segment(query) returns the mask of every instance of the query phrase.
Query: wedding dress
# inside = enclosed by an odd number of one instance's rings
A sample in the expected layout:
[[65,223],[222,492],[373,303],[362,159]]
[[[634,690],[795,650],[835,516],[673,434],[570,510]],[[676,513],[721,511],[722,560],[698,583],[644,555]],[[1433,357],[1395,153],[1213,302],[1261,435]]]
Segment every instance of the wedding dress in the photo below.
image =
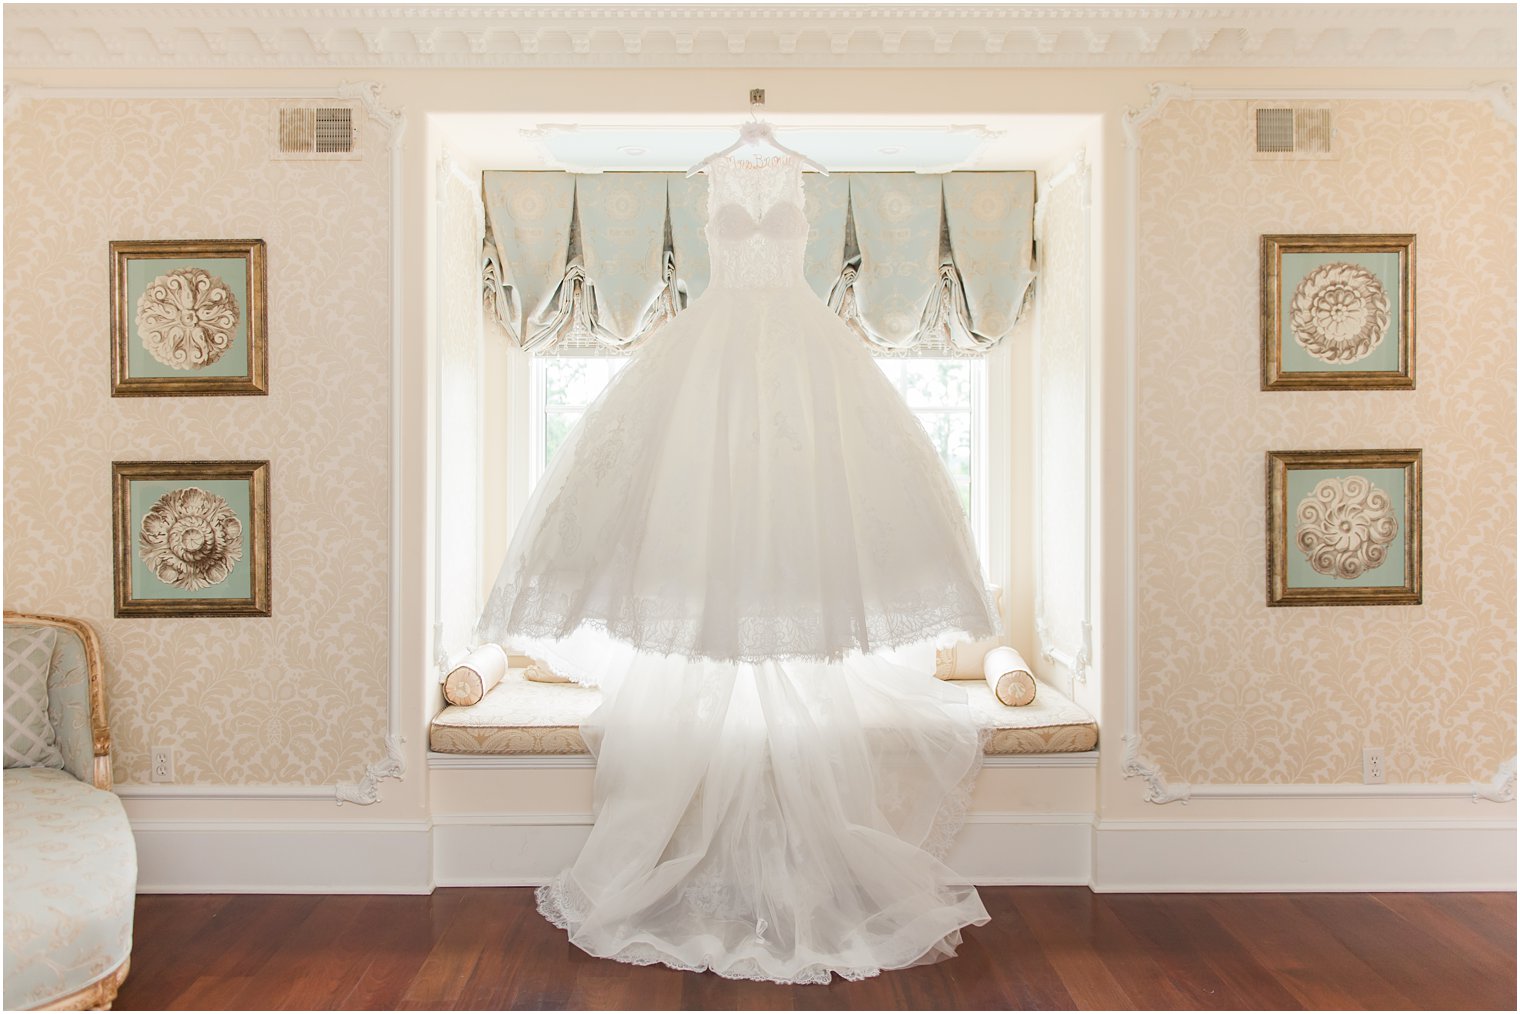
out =
[[961,505],[927,435],[858,339],[808,287],[802,269],[807,230],[798,157],[786,155],[757,163],[722,156],[708,166],[711,287],[651,337],[569,434],[526,509],[476,634],[534,656],[572,678],[602,686],[604,700],[581,729],[596,759],[594,827],[575,864],[538,892],[540,911],[593,956],[779,982],[827,982],[832,974],[853,979],[954,954],[962,927],[988,921],[978,894],[940,859],[958,828],[982,753],[962,689],[888,661],[878,652],[955,631],[987,637],[996,626]]

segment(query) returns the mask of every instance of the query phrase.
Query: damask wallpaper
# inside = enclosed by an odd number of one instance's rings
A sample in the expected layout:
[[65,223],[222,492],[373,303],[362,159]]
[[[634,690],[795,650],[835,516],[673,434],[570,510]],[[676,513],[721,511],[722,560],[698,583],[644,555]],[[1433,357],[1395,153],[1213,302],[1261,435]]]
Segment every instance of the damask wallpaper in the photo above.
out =
[[[1088,339],[1087,329],[1088,273],[1088,222],[1085,207],[1086,182],[1082,172],[1072,172],[1042,194],[1040,245],[1038,383],[1039,541],[1039,619],[1043,626],[1042,649],[1053,647],[1072,657],[1082,648],[1086,601],[1087,534],[1084,513],[1080,508],[1087,495],[1085,476],[1088,458],[1086,442]],[[1048,662],[1042,675],[1095,711],[1098,703],[1073,683],[1074,673]]]
[[[1516,750],[1515,507],[1515,131],[1484,101],[1341,101],[1333,104],[1338,158],[1318,161],[1257,161],[1250,158],[1247,102],[1173,100],[1141,132],[1138,214],[1137,602],[1140,725],[1146,754],[1170,779],[1199,783],[1360,783],[1363,747],[1384,747],[1388,782],[1486,782]],[[1405,447],[1424,449],[1424,605],[1395,607],[1267,608],[1265,591],[1264,458],[1266,450]],[[1411,392],[1263,392],[1259,390],[1258,239],[1262,233],[1417,233],[1418,390]]]
[[[25,100],[5,126],[4,576],[7,607],[82,616],[100,631],[106,652],[106,684],[118,782],[146,782],[150,747],[173,746],[179,783],[327,783],[356,776],[380,751],[386,727],[390,401],[390,169],[382,132],[360,112],[358,161],[300,162],[271,160],[275,101],[211,99]],[[269,459],[272,464],[273,616],[267,619],[112,619],[110,465],[112,459]],[[107,245],[111,239],[262,238],[269,244],[269,397],[110,398]]]

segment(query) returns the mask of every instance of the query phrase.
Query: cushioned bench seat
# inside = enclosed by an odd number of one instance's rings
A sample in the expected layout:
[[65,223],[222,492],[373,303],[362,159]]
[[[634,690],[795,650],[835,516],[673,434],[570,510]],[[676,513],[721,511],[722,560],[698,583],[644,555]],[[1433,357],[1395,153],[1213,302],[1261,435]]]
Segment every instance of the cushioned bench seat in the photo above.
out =
[[[588,752],[577,726],[599,704],[598,690],[567,684],[543,684],[527,681],[520,669],[512,669],[478,704],[469,707],[447,706],[431,722],[430,745],[434,752],[479,755],[574,755]],[[961,681],[978,721],[993,730],[985,748],[988,755],[1007,755],[1080,752],[1092,749],[1097,743],[1097,728],[1093,717],[1065,696],[1042,682],[1032,705],[1016,708],[1001,705],[984,681]]]
[[36,1008],[69,997],[114,972],[101,996],[108,1002],[125,972],[131,949],[136,879],[136,853],[131,829],[118,796],[80,781],[66,771],[47,768],[12,768],[4,771],[4,997],[6,1009]]

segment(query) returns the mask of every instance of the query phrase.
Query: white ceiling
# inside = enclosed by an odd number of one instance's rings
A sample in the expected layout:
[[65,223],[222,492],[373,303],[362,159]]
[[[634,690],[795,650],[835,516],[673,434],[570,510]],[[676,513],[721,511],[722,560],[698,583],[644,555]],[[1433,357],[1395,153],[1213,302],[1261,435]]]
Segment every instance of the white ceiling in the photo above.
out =
[[[781,142],[835,170],[939,172],[970,169],[1041,169],[1072,156],[1092,122],[1092,117],[1020,115],[982,117],[963,123],[947,123],[944,116],[840,117],[767,116]],[[566,123],[565,118],[503,113],[433,114],[447,147],[463,161],[481,169],[562,169],[579,172],[638,170],[680,171],[734,141],[742,116],[670,116],[587,115]]]

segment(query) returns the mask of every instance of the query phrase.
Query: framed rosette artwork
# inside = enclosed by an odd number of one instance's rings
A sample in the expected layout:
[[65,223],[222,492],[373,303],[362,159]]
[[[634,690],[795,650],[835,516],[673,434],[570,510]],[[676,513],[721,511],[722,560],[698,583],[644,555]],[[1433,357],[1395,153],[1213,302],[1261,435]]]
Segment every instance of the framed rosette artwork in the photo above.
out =
[[1273,606],[1419,604],[1421,600],[1421,451],[1417,449],[1390,450],[1272,451],[1267,454],[1268,604]]
[[125,461],[112,464],[115,616],[270,616],[270,470],[268,461]]
[[118,241],[110,243],[111,287],[112,396],[267,395],[267,271],[265,243],[261,240],[156,241]]
[[1415,385],[1415,235],[1265,235],[1261,237],[1262,390],[1414,389]]

